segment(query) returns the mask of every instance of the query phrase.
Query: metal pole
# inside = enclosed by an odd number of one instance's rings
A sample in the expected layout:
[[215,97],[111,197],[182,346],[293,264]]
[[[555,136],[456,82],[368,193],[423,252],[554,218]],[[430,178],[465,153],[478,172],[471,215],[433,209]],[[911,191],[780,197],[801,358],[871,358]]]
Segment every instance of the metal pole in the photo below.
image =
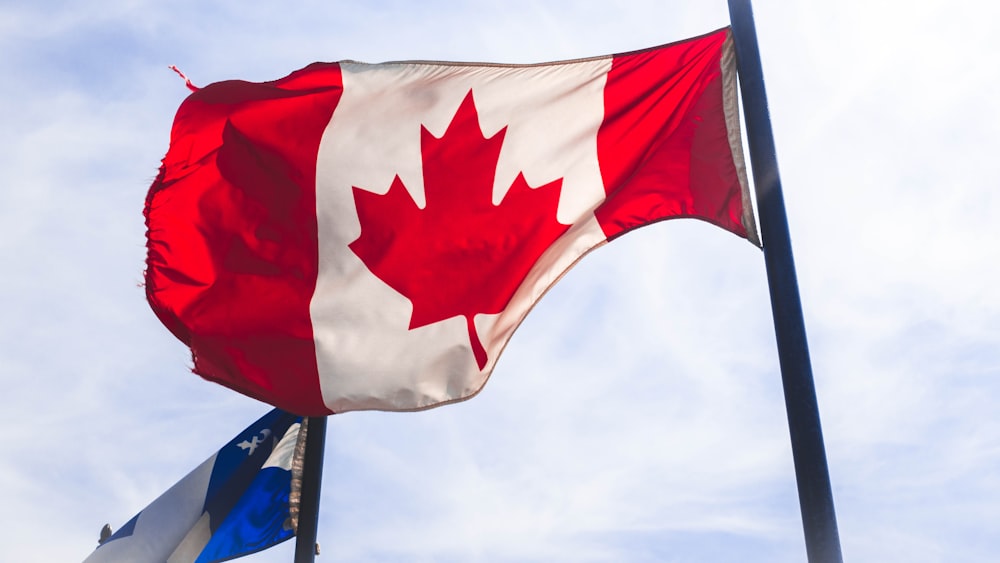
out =
[[309,417],[307,430],[303,469],[302,486],[298,525],[296,534],[295,563],[314,563],[316,554],[318,521],[327,418],[328,417]]
[[759,51],[750,0],[728,0],[740,81],[766,267],[800,504],[808,559],[809,563],[842,563],[842,555],[815,389],[812,373],[800,300],[763,78]]

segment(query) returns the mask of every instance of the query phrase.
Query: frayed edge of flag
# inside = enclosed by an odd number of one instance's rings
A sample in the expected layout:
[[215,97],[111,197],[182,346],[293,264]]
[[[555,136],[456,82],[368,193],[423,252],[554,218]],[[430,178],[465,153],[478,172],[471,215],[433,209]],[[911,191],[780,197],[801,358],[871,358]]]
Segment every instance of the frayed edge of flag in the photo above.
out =
[[199,89],[199,87],[195,86],[189,78],[175,65],[169,65],[168,68],[178,74],[185,82],[186,87],[193,92],[197,92]]
[[296,535],[298,528],[303,480],[304,461],[309,422],[309,417],[302,417],[290,469],[292,473],[289,500],[289,516],[291,528]]

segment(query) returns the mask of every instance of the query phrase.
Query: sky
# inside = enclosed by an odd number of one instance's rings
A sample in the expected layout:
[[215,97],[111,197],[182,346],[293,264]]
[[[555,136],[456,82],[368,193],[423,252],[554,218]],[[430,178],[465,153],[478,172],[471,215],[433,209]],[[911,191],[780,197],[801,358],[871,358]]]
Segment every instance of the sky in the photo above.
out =
[[[529,63],[630,51],[693,36],[729,25],[725,2],[689,1],[317,2],[107,0],[101,3],[0,1],[0,423],[7,429],[0,458],[2,562],[81,561],[92,551],[104,522],[117,528],[270,407],[192,375],[189,352],[151,314],[141,286],[145,254],[142,203],[164,153],[174,112],[188,92],[167,66],[176,64],[198,85],[227,79],[272,80],[314,61],[424,59]],[[678,220],[640,229],[590,254],[547,294],[514,335],[485,390],[467,402],[418,413],[345,413],[329,420],[319,531],[320,561],[507,562],[536,561],[796,562],[806,560],[762,252],[744,240],[702,222]],[[758,0],[754,8],[845,561],[986,562],[1000,554],[1000,408],[1000,176],[997,172],[1000,124],[1000,47],[994,38],[1000,4],[977,0],[800,2]],[[290,561],[292,541],[243,560]]]

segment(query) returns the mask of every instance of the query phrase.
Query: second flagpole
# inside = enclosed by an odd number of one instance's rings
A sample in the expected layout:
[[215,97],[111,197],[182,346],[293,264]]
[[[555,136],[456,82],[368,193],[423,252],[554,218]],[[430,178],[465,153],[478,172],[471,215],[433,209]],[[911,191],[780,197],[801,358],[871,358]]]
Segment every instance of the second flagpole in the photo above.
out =
[[305,449],[299,510],[294,561],[296,563],[313,563],[318,550],[317,537],[321,487],[327,422],[327,416],[309,417],[305,441]]

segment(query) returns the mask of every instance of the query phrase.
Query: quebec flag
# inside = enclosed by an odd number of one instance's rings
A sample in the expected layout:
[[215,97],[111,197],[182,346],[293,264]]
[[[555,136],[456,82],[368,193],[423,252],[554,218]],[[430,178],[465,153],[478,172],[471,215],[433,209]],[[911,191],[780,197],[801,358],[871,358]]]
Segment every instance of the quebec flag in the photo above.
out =
[[221,449],[136,515],[100,545],[83,563],[207,563],[230,560],[268,548],[294,536],[290,513],[292,465],[302,417],[274,409],[244,430]]

